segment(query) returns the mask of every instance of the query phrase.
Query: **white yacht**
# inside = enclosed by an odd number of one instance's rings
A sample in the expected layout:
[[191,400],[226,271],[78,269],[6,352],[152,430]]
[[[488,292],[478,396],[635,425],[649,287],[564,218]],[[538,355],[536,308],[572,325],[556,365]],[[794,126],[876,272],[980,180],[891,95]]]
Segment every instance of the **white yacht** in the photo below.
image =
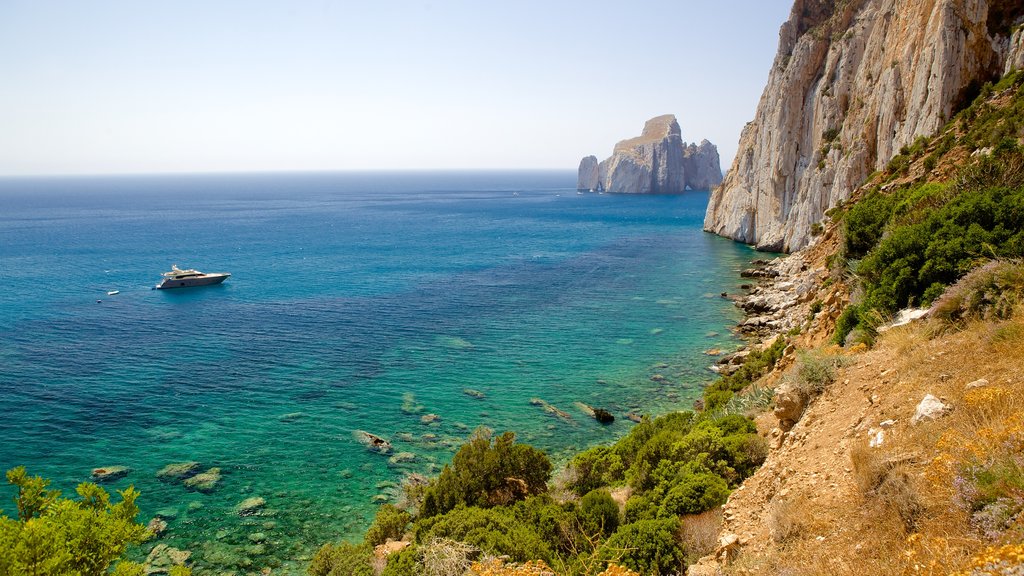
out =
[[176,265],[172,265],[172,270],[163,274],[164,279],[154,288],[158,289],[164,289],[190,287],[218,284],[230,277],[230,273],[203,273],[193,269],[181,270]]

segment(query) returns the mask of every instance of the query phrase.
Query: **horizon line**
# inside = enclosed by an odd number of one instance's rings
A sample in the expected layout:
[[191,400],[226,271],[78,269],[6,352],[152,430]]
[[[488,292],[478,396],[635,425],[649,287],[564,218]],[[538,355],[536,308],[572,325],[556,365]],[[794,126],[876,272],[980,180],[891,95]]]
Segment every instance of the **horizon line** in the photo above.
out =
[[264,169],[242,170],[218,170],[131,172],[71,172],[49,173],[20,173],[8,174],[0,173],[0,179],[71,178],[106,177],[163,176],[182,176],[255,175],[322,174],[361,173],[365,174],[376,173],[464,173],[559,172],[574,173],[578,170],[574,168],[337,168],[335,169]]

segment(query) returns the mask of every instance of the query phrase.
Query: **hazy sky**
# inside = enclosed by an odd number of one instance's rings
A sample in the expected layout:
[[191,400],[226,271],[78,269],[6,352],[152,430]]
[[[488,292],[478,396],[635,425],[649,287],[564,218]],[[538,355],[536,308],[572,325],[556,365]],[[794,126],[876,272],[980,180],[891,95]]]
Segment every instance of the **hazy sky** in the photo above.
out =
[[616,141],[638,134],[646,118],[673,112],[679,119],[685,141],[707,138],[718,145],[725,169],[733,158],[740,130],[753,116],[776,49],[779,28],[793,0],[536,1],[216,1],[0,0],[0,174],[130,173],[277,170],[557,168],[574,169],[583,155],[607,156]]

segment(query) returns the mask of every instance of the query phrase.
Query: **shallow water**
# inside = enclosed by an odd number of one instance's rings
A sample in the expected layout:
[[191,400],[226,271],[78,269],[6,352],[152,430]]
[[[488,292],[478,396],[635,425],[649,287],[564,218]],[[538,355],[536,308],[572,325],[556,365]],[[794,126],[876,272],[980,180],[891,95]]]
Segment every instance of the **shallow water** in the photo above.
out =
[[[625,413],[660,413],[689,406],[712,376],[703,349],[736,345],[728,329],[739,316],[719,292],[736,290],[739,269],[752,257],[747,247],[701,232],[706,191],[677,196],[579,195],[571,188],[575,175],[562,172],[513,173],[356,173],[0,180],[0,442],[0,467],[24,465],[68,492],[96,466],[125,465],[133,472],[108,488],[138,487],[144,521],[158,513],[170,522],[163,542],[193,550],[200,572],[276,567],[275,573],[298,573],[319,542],[360,534],[371,521],[377,500],[395,500],[395,485],[409,472],[436,473],[475,426],[507,429],[561,461],[582,447],[614,440],[630,429]],[[150,290],[170,264],[233,273],[221,286],[175,291]],[[221,482],[208,494],[154,476],[167,463],[193,460],[222,470]],[[412,452],[413,461],[395,464],[356,441],[354,430],[366,430],[392,440],[395,452]],[[262,515],[239,518],[234,506],[251,495],[267,499]],[[604,407],[618,416],[614,425],[600,426],[574,403]],[[570,414],[563,419],[529,403],[537,397]],[[9,502],[14,492],[4,486],[0,501]],[[426,414],[438,414],[439,422],[422,423]]]

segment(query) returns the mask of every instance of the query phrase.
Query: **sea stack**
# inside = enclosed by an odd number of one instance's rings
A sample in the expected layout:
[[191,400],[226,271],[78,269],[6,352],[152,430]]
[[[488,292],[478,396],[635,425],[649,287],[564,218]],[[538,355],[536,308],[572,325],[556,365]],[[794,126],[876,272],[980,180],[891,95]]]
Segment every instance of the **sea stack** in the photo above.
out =
[[580,163],[578,171],[578,190],[585,191],[593,191],[599,189],[599,164],[596,156],[591,155],[583,158]]
[[669,114],[656,117],[647,121],[640,136],[622,141],[615,145],[612,156],[597,164],[596,156],[586,156],[580,163],[578,177],[578,189],[624,193],[643,193],[666,194],[680,193],[688,189],[709,189],[722,181],[717,148],[705,139],[700,145],[688,144],[682,140],[680,127],[674,115]]

